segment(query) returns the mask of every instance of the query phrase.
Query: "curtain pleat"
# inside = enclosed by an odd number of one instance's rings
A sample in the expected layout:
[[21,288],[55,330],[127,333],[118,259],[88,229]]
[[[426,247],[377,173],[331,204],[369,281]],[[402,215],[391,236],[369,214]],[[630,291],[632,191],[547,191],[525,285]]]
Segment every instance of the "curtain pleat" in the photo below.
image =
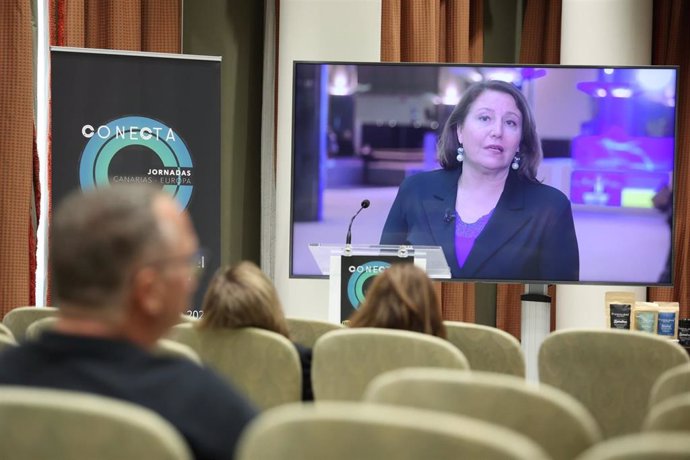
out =
[[51,0],[51,24],[55,30],[51,32],[52,43],[62,46],[174,53],[181,52],[181,0]]
[[690,49],[687,44],[687,32],[690,28],[690,3],[682,0],[655,0],[653,6],[652,61],[653,65],[680,65],[679,76],[677,109],[678,113],[676,140],[676,155],[674,191],[674,206],[675,228],[673,241],[675,258],[673,262],[674,278],[674,286],[670,288],[653,287],[648,289],[648,299],[652,301],[679,301],[681,310],[680,317],[690,317],[690,287],[688,279],[690,272],[689,260],[690,256],[690,232],[688,228],[688,218],[690,210],[690,196],[687,179],[690,175],[690,146],[687,141],[690,130]]
[[520,63],[529,64],[560,64],[560,49],[562,0],[528,0],[525,4],[520,51]]
[[32,11],[30,2],[23,0],[6,0],[0,3],[0,67],[2,74],[0,81],[0,155],[0,169],[2,176],[0,183],[0,267],[0,313],[3,317],[11,308],[31,304],[32,281],[31,264],[33,225],[31,211],[33,203],[33,146],[34,116]]
[[[481,62],[483,58],[483,0],[382,0],[381,61],[390,62]],[[475,316],[475,287],[473,283],[434,283],[442,305],[443,318],[449,320],[474,322]]]

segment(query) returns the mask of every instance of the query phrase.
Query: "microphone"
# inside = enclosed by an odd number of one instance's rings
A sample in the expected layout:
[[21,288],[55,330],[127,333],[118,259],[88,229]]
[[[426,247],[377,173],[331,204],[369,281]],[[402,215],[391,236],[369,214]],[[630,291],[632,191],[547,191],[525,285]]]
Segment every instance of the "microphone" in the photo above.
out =
[[354,215],[351,219],[350,223],[349,224],[346,239],[346,246],[350,246],[351,244],[351,230],[353,222],[359,213],[364,209],[368,208],[370,204],[370,202],[368,199],[364,199],[361,203],[361,207],[360,208]]
[[446,209],[443,217],[443,221],[447,224],[449,224],[455,220],[455,214],[450,208]]

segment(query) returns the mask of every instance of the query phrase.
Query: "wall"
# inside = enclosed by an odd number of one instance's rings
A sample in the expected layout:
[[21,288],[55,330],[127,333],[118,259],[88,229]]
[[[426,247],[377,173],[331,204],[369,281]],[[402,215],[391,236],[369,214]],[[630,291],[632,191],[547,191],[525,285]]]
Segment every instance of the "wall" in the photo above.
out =
[[275,282],[288,316],[321,319],[327,319],[328,280],[289,279],[289,244],[292,102],[292,69],[294,60],[333,61],[361,61],[378,62],[380,58],[380,30],[381,0],[281,0],[279,15],[279,56],[278,69],[277,172],[276,195],[276,233]]
[[260,219],[260,178],[261,118],[263,34],[263,2],[239,0],[184,1],[183,34],[183,53],[222,56],[221,71],[221,185],[221,264],[232,263],[246,259],[259,263]]
[[[328,285],[327,280],[303,280],[289,279],[289,225],[290,213],[292,60],[326,60],[379,61],[381,0],[281,0],[280,7],[277,148],[277,171],[276,250],[275,281],[288,316],[327,319]],[[573,22],[564,18],[563,29],[568,38],[563,40],[562,63],[579,64],[644,64],[648,62],[650,49],[640,44],[648,43],[651,30],[651,2],[647,0],[639,2],[629,2],[622,0],[569,0],[564,3],[564,17],[568,14],[575,16],[574,5],[579,10]],[[558,328],[585,326],[604,327],[603,303],[603,291],[621,287],[563,285],[558,290]],[[606,21],[596,19],[597,32],[601,32],[590,46],[582,45],[582,31],[588,29],[592,16],[598,14],[595,5],[606,5]],[[575,110],[580,117],[588,111],[579,95],[574,94],[570,103],[564,105],[564,111]],[[562,125],[551,125],[545,120],[545,126],[553,137],[567,136],[573,133],[562,131]],[[644,287],[630,287],[643,300],[645,295]],[[543,114],[545,118],[562,119],[562,114]],[[644,37],[635,38],[634,30],[641,30]],[[521,9],[519,1],[514,7]]]

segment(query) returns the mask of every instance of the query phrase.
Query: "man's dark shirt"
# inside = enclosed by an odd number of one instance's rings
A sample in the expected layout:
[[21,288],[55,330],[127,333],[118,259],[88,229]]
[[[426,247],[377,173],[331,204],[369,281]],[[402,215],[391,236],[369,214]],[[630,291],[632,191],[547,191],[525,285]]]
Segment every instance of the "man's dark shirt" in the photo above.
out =
[[158,357],[128,342],[46,332],[39,339],[5,351],[0,356],[0,384],[51,388],[87,392],[124,400],[149,408],[170,422],[184,437],[197,459],[231,459],[238,438],[244,427],[256,413],[253,407],[231,387],[212,372],[186,360],[176,358]]

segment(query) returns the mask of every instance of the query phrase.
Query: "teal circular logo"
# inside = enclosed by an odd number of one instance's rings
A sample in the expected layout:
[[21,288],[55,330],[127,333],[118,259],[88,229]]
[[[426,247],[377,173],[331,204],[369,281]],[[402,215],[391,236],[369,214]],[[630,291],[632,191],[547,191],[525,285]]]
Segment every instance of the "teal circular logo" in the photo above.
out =
[[347,290],[348,298],[351,304],[355,309],[359,308],[365,297],[365,284],[383,271],[391,266],[391,263],[380,261],[370,261],[361,265],[350,267],[351,275],[348,281]]
[[[162,184],[162,189],[175,197],[183,208],[187,207],[191,198],[193,188],[192,179],[193,163],[188,149],[183,139],[171,128],[157,120],[141,116],[120,117],[100,126],[83,125],[82,135],[89,139],[82,153],[79,166],[80,187],[86,189],[107,186],[114,182],[134,182]],[[130,151],[133,146],[153,153],[162,162],[162,167],[147,167],[133,175],[110,177],[111,162],[122,160],[121,156]],[[131,158],[133,164],[137,164],[139,159]]]

